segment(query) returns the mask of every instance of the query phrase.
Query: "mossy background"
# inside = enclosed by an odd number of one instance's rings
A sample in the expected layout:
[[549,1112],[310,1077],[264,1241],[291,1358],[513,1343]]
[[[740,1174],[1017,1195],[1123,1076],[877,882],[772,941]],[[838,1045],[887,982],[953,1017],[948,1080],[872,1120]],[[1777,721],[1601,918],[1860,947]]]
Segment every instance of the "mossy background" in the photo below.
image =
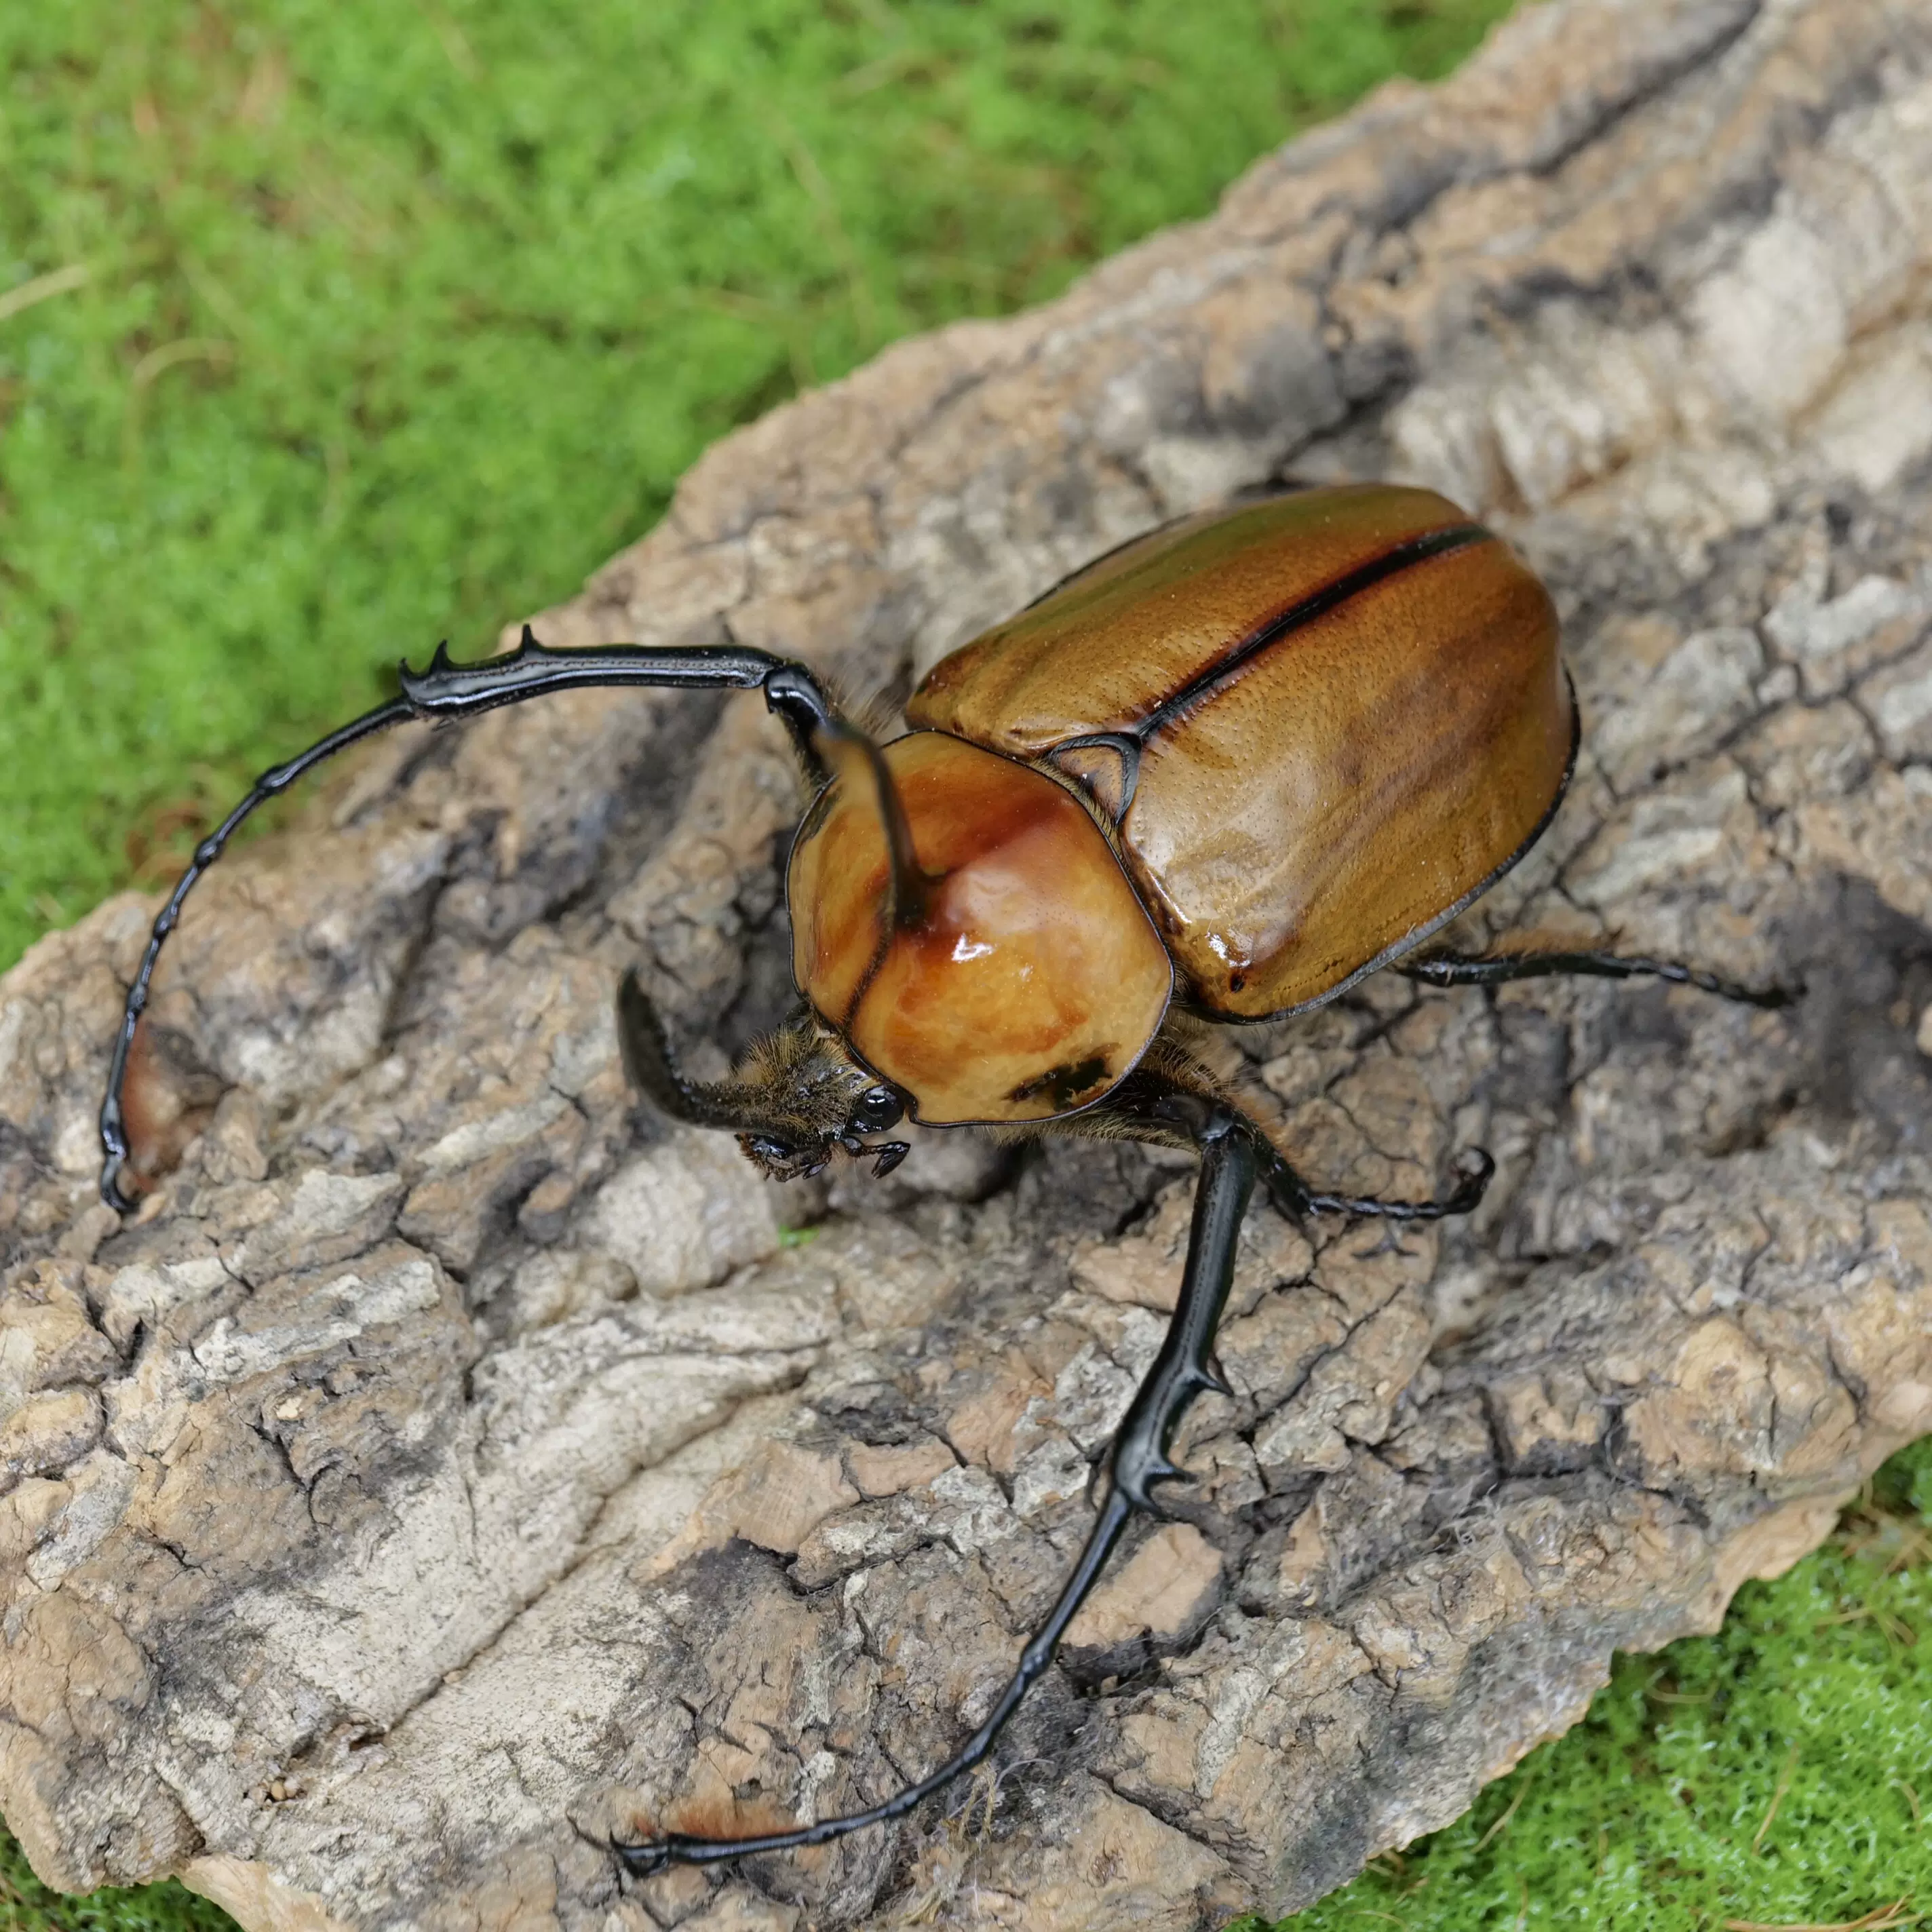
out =
[[[117,886],[161,881],[256,770],[374,700],[387,668],[448,636],[460,653],[485,649],[504,619],[559,599],[663,511],[678,474],[717,436],[908,332],[1048,298],[1085,266],[1159,225],[1203,213],[1250,160],[1396,70],[1427,77],[1460,59],[1508,0],[19,0],[0,14],[0,965]],[[1300,1927],[1510,1928],[1556,1922],[1670,1928],[1852,1919],[1932,1890],[1920,1804],[1932,1802],[1932,1664],[1914,1641],[1927,1610],[1932,1454],[1898,1460],[1831,1548],[1775,1584],[1748,1587],[1720,1637],[1625,1662],[1585,1724],[1486,1792],[1471,1816],[1304,1916]],[[63,1900],[38,1887],[11,1843],[0,1847],[0,1925],[128,1932],[228,1924],[176,1886]]]

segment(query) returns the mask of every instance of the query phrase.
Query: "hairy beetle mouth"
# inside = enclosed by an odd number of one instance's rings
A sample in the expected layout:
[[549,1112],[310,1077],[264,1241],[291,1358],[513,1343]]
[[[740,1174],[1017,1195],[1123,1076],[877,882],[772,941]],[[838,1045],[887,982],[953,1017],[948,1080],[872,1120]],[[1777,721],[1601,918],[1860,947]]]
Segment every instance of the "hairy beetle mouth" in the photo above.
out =
[[842,1150],[856,1160],[872,1158],[873,1178],[882,1178],[898,1167],[910,1151],[910,1144],[902,1142],[871,1142],[850,1135],[831,1141],[797,1145],[765,1135],[746,1133],[737,1136],[739,1144],[748,1159],[769,1178],[782,1181],[809,1178],[820,1173],[829,1165],[834,1153]]

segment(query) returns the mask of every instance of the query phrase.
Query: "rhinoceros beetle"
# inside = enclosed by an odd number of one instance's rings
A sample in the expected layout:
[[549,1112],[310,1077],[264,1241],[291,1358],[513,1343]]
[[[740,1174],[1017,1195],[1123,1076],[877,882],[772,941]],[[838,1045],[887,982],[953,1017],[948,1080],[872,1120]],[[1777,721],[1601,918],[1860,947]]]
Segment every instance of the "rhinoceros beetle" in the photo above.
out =
[[1788,999],[1667,961],[1582,950],[1467,956],[1421,948],[1526,854],[1550,823],[1570,778],[1580,728],[1548,593],[1507,544],[1434,493],[1361,484],[1298,489],[1174,521],[1110,552],[932,668],[905,709],[910,733],[881,746],[840,714],[808,668],[746,647],[545,649],[530,634],[504,657],[401,673],[400,694],[266,773],[200,848],[158,916],[127,1000],[100,1117],[105,1200],[128,1208],[122,1082],[158,956],[189,891],[248,815],[320,762],[397,721],[460,717],[571,688],[632,686],[757,688],[788,730],[812,794],[788,860],[796,1012],[715,1084],[686,1077],[634,972],[618,988],[619,1037],[632,1080],[670,1117],[736,1133],[751,1161],[776,1178],[813,1174],[842,1150],[888,1172],[908,1148],[879,1138],[902,1122],[1124,1138],[1198,1150],[1198,1186],[1177,1312],[1111,1447],[1099,1517],[1064,1586],[990,1714],[958,1749],[926,1777],[862,1812],[729,1840],[674,1833],[613,1848],[634,1872],[818,1844],[900,1816],[986,1758],[1138,1512],[1159,1512],[1154,1486],[1180,1475],[1168,1449],[1190,1402],[1222,1382],[1211,1354],[1244,1214],[1258,1184],[1282,1213],[1432,1220],[1473,1209],[1493,1167],[1474,1149],[1442,1198],[1419,1202],[1342,1196],[1310,1187],[1250,1100],[1199,1051],[1199,1023],[1270,1021],[1315,1007],[1385,967],[1434,986],[1484,985],[1550,974],[1653,976],[1766,1006]]

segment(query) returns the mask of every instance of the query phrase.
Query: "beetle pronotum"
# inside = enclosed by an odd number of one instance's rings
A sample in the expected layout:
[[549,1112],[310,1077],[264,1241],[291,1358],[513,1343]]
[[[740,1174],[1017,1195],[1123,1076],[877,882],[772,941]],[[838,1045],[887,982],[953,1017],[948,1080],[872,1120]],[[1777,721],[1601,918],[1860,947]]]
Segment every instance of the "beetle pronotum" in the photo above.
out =
[[1178,1309],[1110,1448],[1098,1522],[991,1714],[932,1773],[865,1810],[746,1839],[666,1836],[613,1849],[636,1872],[816,1844],[898,1816],[983,1760],[1054,1650],[1136,1511],[1158,1512],[1153,1486],[1180,1474],[1167,1450],[1189,1403],[1221,1384],[1210,1354],[1244,1216],[1258,1182],[1282,1212],[1432,1220],[1474,1208],[1492,1168],[1478,1150],[1443,1198],[1399,1202],[1312,1190],[1239,1088],[1205,1065],[1183,1022],[1271,1020],[1318,1006],[1382,968],[1441,987],[1560,974],[1655,976],[1765,1005],[1785,1000],[1670,962],[1586,951],[1472,956],[1418,949],[1522,857],[1549,824],[1569,781],[1579,728],[1547,592],[1503,542],[1430,491],[1358,484],[1296,490],[1181,520],[1112,551],[932,668],[906,708],[912,731],[881,748],[840,716],[806,666],[742,648],[544,650],[530,633],[508,656],[401,674],[401,694],[266,773],[199,848],[158,918],[127,1000],[100,1115],[105,1200],[129,1208],[122,1079],[159,952],[190,890],[249,814],[322,760],[397,721],[460,717],[563,688],[634,685],[758,688],[788,729],[812,793],[788,866],[797,1010],[715,1085],[687,1079],[634,972],[618,988],[619,1037],[632,1081],[670,1116],[736,1133],[748,1158],[776,1177],[814,1173],[841,1150],[886,1172],[908,1148],[874,1138],[902,1120],[1135,1138],[1199,1150],[1200,1176]]

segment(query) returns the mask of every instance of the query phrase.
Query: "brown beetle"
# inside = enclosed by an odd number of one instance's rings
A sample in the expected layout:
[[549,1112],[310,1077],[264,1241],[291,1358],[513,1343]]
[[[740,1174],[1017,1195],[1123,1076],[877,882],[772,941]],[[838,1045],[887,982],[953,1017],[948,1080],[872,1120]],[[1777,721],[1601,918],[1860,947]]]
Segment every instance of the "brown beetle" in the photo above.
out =
[[[105,1199],[126,1209],[122,1082],[158,954],[190,889],[250,812],[332,752],[401,718],[458,717],[561,688],[619,685],[758,688],[789,728],[814,794],[791,850],[788,884],[800,1008],[716,1085],[686,1080],[634,974],[619,988],[620,1037],[632,1080],[670,1115],[736,1132],[748,1157],[777,1177],[816,1172],[841,1148],[886,1172],[908,1149],[871,1139],[908,1116],[923,1124],[1124,1137],[1199,1149],[1201,1173],[1178,1310],[1109,1451],[1106,1500],[1075,1569],[993,1711],[959,1750],[927,1777],[866,1811],[754,1838],[721,1841],[679,1834],[614,1848],[634,1871],[814,1844],[898,1816],[982,1760],[1053,1652],[1136,1510],[1156,1510],[1151,1485],[1178,1474],[1166,1451],[1187,1406],[1220,1382],[1210,1356],[1242,1219],[1258,1180],[1282,1210],[1430,1220],[1473,1208],[1492,1169],[1479,1151],[1444,1198],[1411,1203],[1312,1192],[1236,1088],[1210,1070],[1190,1042],[1190,1022],[1264,1021],[1306,1010],[1411,954],[1520,859],[1550,821],[1570,775],[1578,724],[1546,592],[1502,541],[1427,490],[1360,484],[1297,490],[1184,519],[1122,546],[933,668],[906,708],[912,732],[881,748],[840,716],[806,667],[743,648],[544,650],[530,634],[508,657],[401,674],[402,694],[267,773],[199,850],[160,914],[128,998],[100,1117]],[[1785,1000],[1670,962],[1594,952],[1521,952],[1481,959],[1436,951],[1398,969],[1439,986],[1560,973],[1654,976],[1768,1005]]]

